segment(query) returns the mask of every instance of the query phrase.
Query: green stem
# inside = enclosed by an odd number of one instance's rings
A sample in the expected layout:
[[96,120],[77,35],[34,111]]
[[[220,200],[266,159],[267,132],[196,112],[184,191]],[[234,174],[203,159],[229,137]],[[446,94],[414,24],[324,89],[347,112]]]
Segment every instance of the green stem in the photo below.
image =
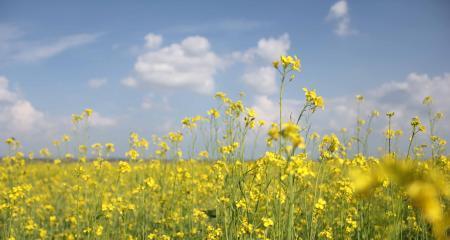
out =
[[[283,125],[282,118],[282,101],[284,93],[284,89],[285,75],[285,71],[283,71],[282,75],[280,88],[279,101],[279,130],[281,133],[282,129],[282,123]],[[280,136],[279,141],[279,154],[281,154],[282,144],[282,140]]]
[[413,128],[412,134],[410,139],[408,148],[407,155],[406,159],[409,159],[410,151],[412,145],[413,139],[416,133],[415,128]]
[[391,117],[389,117],[388,124],[388,152],[390,156],[391,153]]

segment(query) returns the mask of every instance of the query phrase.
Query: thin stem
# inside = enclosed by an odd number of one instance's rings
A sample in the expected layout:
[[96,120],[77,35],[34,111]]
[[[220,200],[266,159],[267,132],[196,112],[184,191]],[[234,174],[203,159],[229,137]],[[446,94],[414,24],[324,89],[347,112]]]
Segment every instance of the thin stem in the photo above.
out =
[[306,110],[308,106],[308,104],[305,104],[299,115],[298,120],[297,118],[296,124],[298,125],[300,121],[302,116]]
[[412,134],[410,139],[408,148],[407,155],[406,159],[409,159],[410,151],[412,145],[413,139],[416,133],[415,128],[415,126],[412,131]]
[[[282,101],[284,93],[284,87],[286,71],[284,70],[283,69],[281,80],[280,90],[279,99],[279,130],[281,133],[282,129],[282,123],[283,125],[282,116]],[[282,144],[282,140],[280,136],[279,141],[279,154],[281,154]]]
[[388,152],[390,156],[391,153],[391,117],[389,117],[388,124]]

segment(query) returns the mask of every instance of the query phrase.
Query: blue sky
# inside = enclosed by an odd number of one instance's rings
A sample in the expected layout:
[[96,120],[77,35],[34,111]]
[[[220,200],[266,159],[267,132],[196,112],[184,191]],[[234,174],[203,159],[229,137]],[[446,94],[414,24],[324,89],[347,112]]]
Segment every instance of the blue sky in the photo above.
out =
[[[357,94],[367,95],[367,109],[377,108],[381,111],[393,109],[399,112],[398,122],[423,113],[419,100],[427,95],[434,95],[437,108],[446,113],[450,99],[448,95],[450,88],[450,1],[425,1],[334,1],[206,1],[18,1],[0,1],[0,77],[0,85],[1,139],[17,135],[29,149],[38,149],[63,133],[70,132],[70,114],[79,112],[89,106],[97,112],[91,141],[113,141],[124,149],[129,131],[136,131],[146,136],[156,133],[161,134],[178,127],[181,117],[202,114],[214,104],[211,95],[216,91],[224,91],[235,97],[241,90],[247,93],[246,103],[262,113],[272,112],[276,97],[275,79],[268,69],[271,59],[281,54],[296,54],[302,59],[303,71],[289,87],[287,97],[293,105],[302,99],[301,87],[305,86],[317,89],[327,102],[327,110],[317,116],[320,125],[319,130],[336,130],[337,124],[328,120],[343,117],[338,121],[344,127],[351,126],[354,113],[353,97]],[[273,120],[269,113],[264,115],[267,120]],[[443,132],[448,135],[449,130],[445,128]]]

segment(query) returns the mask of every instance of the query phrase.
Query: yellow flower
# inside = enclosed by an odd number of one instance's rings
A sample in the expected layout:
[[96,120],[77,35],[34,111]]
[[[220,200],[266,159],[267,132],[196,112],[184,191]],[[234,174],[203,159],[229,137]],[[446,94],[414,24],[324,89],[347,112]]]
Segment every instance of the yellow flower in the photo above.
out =
[[30,232],[37,228],[37,224],[33,221],[34,220],[30,218],[30,220],[29,218],[25,226],[26,227],[24,227],[27,232]]
[[57,140],[53,140],[55,141],[52,141],[52,143],[55,147],[59,147],[61,144],[61,142]]
[[88,147],[85,145],[79,145],[78,147],[78,151],[82,154],[86,154],[88,150]]
[[181,120],[183,126],[189,128],[195,128],[196,126],[195,122],[193,122],[191,118],[187,118],[187,117],[183,119],[182,118],[182,122]]
[[425,182],[416,181],[409,185],[406,192],[411,198],[418,207],[421,208],[424,214],[428,221],[432,222],[436,222],[442,220],[443,214],[436,189],[430,184]]
[[426,127],[424,125],[420,125],[418,129],[420,132],[425,132],[426,131]]
[[324,210],[325,207],[327,202],[323,199],[321,198],[320,197],[315,205],[315,209],[320,210]]
[[273,61],[272,64],[275,69],[278,69],[279,65],[279,61]]
[[369,192],[377,183],[377,181],[376,177],[369,173],[364,172],[358,169],[358,170],[355,169],[350,172],[350,175],[352,179],[353,186],[355,190],[355,192],[365,194]]
[[226,96],[227,95],[223,92],[216,92],[215,95],[216,98],[225,98]]
[[324,101],[322,97],[317,95],[315,90],[308,90],[307,88],[303,88],[304,93],[305,91],[305,96],[307,104],[309,104],[312,111],[315,112],[316,109],[319,108],[324,109]]
[[437,112],[435,115],[435,119],[439,120],[443,118],[444,116],[445,115],[441,112]]
[[399,129],[400,130],[396,130],[395,132],[395,136],[402,136],[403,135],[403,131]]
[[[293,70],[296,71],[300,71],[301,64],[300,63],[300,58],[299,60],[297,56],[291,57],[293,56],[281,56],[280,59],[284,69],[288,69],[289,67]],[[275,65],[274,66],[275,68]]]
[[83,156],[79,158],[80,162],[83,163],[87,162],[87,160],[86,156]]
[[126,173],[131,172],[131,167],[127,162],[121,161],[119,163],[119,172],[122,173]]
[[355,97],[358,102],[360,102],[364,101],[364,96],[362,95],[356,95],[356,97]]
[[236,207],[239,208],[245,209],[247,208],[247,204],[245,200],[243,199],[240,200],[236,202]]
[[141,138],[136,144],[136,146],[140,148],[147,149],[149,148],[149,144],[148,142],[145,138]]
[[63,135],[63,138],[62,138],[64,142],[69,142],[71,139],[69,135]]
[[47,230],[43,229],[40,229],[39,232],[39,236],[41,239],[45,239],[47,236]]
[[78,124],[83,118],[83,116],[81,115],[72,114],[72,123],[74,124]]
[[288,123],[284,123],[282,128],[281,135],[282,137],[286,138],[290,138],[291,135],[295,135],[298,134],[299,130],[299,126],[297,124],[290,122],[286,122]]
[[276,123],[272,123],[271,127],[268,132],[269,138],[272,140],[278,140],[278,139],[280,135],[279,128],[277,124]]
[[215,119],[220,117],[220,114],[218,110],[214,108],[210,108],[212,109],[208,110],[207,114],[210,116]]
[[237,148],[239,147],[239,143],[237,142],[232,143],[234,144],[223,146],[221,146],[219,150],[220,152],[221,153],[225,155],[229,154],[234,153]]
[[433,101],[431,96],[426,96],[423,100],[423,102],[422,102],[424,105],[428,105],[432,104],[432,100]]
[[335,134],[330,134],[332,135],[325,135],[322,140],[322,141],[319,146],[321,154],[322,159],[330,159],[334,157],[338,157],[339,154],[344,148]]
[[207,219],[208,219],[208,215],[203,211],[196,208],[194,208],[193,211],[193,217],[195,220],[196,221],[203,221]]
[[5,143],[8,145],[14,145],[16,141],[14,138],[9,138],[7,139],[6,139]]
[[395,133],[395,131],[391,129],[387,129],[384,133],[385,137],[388,139],[392,139],[394,137]]
[[272,219],[270,218],[262,217],[263,226],[266,228],[268,228],[274,225],[274,223]]
[[133,132],[131,132],[130,135],[129,141],[133,144],[135,144],[139,142],[139,135],[137,133]]
[[170,132],[169,135],[169,140],[174,143],[179,143],[183,141],[183,134],[180,132]]
[[130,149],[129,151],[125,153],[125,156],[130,158],[132,160],[136,160],[140,155],[138,151],[134,149]]
[[417,116],[413,118],[412,118],[411,122],[411,126],[415,127],[421,124],[420,120]]
[[115,151],[115,147],[113,143],[107,143],[105,144],[106,150],[110,153],[116,152]]
[[206,158],[210,157],[209,156],[209,155],[208,151],[202,151],[199,153],[199,157]]
[[95,143],[91,145],[91,148],[98,151],[102,149],[102,145],[99,143]]
[[320,138],[320,136],[317,132],[314,132],[310,135],[310,139],[315,140]]
[[49,218],[50,224],[55,224],[57,220],[56,216],[50,216]]
[[98,226],[95,233],[97,237],[98,236],[101,236],[103,232],[103,227],[102,226]]
[[380,115],[379,111],[375,110],[373,110],[371,114],[372,117],[378,117]]
[[151,233],[147,235],[147,239],[149,240],[153,240],[157,238],[158,235],[154,233]]
[[89,117],[93,114],[93,110],[89,108],[85,109],[83,113],[88,117]]
[[165,153],[170,150],[170,148],[168,144],[166,142],[162,141],[159,144],[158,142],[159,151],[161,151],[161,153]]
[[319,233],[319,237],[320,237],[331,240],[333,239],[333,232],[331,227],[328,227]]
[[46,158],[51,156],[51,154],[49,150],[47,149],[49,148],[43,148],[40,150],[40,154],[41,156]]

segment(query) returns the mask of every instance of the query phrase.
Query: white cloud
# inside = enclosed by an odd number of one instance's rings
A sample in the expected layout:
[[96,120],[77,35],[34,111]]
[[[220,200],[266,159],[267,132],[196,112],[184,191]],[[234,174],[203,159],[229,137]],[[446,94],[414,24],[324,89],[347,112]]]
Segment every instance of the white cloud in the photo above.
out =
[[208,39],[200,36],[195,36],[187,37],[179,43],[175,43],[162,48],[155,48],[158,44],[158,35],[151,34],[146,36],[147,44],[152,47],[139,55],[134,67],[136,76],[133,80],[129,79],[122,82],[125,86],[135,86],[138,84],[145,84],[169,88],[186,88],[201,94],[209,94],[213,92],[215,83],[214,76],[220,67],[222,61],[215,53],[210,50],[210,45]]
[[270,63],[275,60],[276,60],[282,55],[286,55],[290,47],[290,39],[288,34],[284,32],[284,34],[277,38],[269,37],[271,38],[263,38],[259,40],[255,48],[251,48],[247,50],[242,53],[238,52],[234,53],[234,57],[248,63],[262,62],[263,63]]
[[144,98],[141,103],[141,108],[145,110],[148,110],[154,107],[154,104],[151,98],[149,97],[144,97]]
[[244,81],[245,82],[253,88],[257,93],[264,94],[271,94],[275,93],[277,88],[276,81],[276,70],[272,67],[261,67],[257,69],[252,71],[251,70],[244,73],[243,77],[242,77]]
[[14,92],[9,89],[9,82],[7,78],[3,76],[0,76],[0,123],[2,131],[6,132],[10,134],[17,133],[22,133],[40,128],[45,125],[44,114],[38,110],[28,101]]
[[270,122],[275,122],[276,120],[277,114],[279,107],[275,102],[271,100],[268,96],[264,95],[258,95],[254,97],[254,103],[252,107],[255,111],[257,114],[258,118],[260,118]]
[[[254,103],[252,105],[257,114],[257,118],[265,120],[265,121],[279,123],[279,101],[266,95],[255,95],[254,99]],[[294,121],[297,113],[299,113],[301,101],[294,99],[283,99],[283,109],[282,113],[283,121],[284,122],[291,120]]]
[[157,35],[152,33],[150,33],[145,36],[146,43],[146,47],[151,49],[158,48],[161,46],[163,40],[161,35]]
[[167,112],[168,111],[172,111],[172,108],[170,104],[169,97],[167,96],[157,97],[152,93],[150,93],[143,97],[143,98],[141,102],[141,109],[146,110],[152,109],[156,111],[163,111]]
[[117,123],[117,119],[109,117],[103,116],[99,113],[94,111],[92,115],[90,120],[90,124],[94,127],[107,127],[116,126],[118,122]]
[[[241,78],[245,82],[252,87],[260,94],[273,94],[276,90],[276,74],[274,70],[269,67],[272,61],[279,58],[280,55],[286,55],[290,47],[290,39],[287,33],[283,34],[278,37],[263,38],[258,41],[257,46],[241,52],[234,52],[226,57],[222,58],[217,56],[210,48],[209,40],[201,36],[191,36],[186,38],[179,43],[162,46],[163,36],[150,33],[145,36],[146,43],[143,52],[139,55],[135,64],[133,75],[122,80],[121,83],[128,87],[145,86],[145,85],[169,88],[181,88],[191,90],[198,93],[205,94],[210,94],[214,91],[215,85],[214,77],[217,72],[232,63],[239,62],[244,63],[245,71]],[[150,104],[142,104],[147,106]]]
[[[392,82],[384,84],[379,88],[376,89],[371,92],[374,98],[385,99],[393,99],[398,98],[399,102],[413,104],[420,104],[425,96],[431,95],[436,98],[435,104],[440,108],[447,108],[450,104],[450,97],[448,94],[450,91],[450,74],[446,73],[441,76],[437,76],[431,77],[426,74],[410,73],[407,77],[405,81],[399,82]],[[407,98],[404,97],[406,94]]]
[[352,35],[357,33],[357,31],[351,28],[350,24],[351,22],[349,13],[348,4],[346,0],[339,0],[339,1],[332,5],[329,11],[329,13],[327,17],[327,20],[334,21],[335,23],[335,27],[334,31],[337,35],[342,37]]
[[17,97],[16,93],[10,91],[8,87],[9,87],[8,79],[6,77],[2,76],[0,76],[0,103],[3,102],[13,102]]
[[[444,115],[448,117],[450,102],[450,74],[446,73],[440,76],[436,76],[432,77],[426,74],[411,73],[402,81],[386,83],[380,86],[362,93],[365,97],[361,111],[362,116],[368,116],[372,110],[378,110],[380,113],[380,119],[375,120],[374,127],[374,132],[380,136],[381,131],[385,128],[387,124],[384,113],[394,110],[395,114],[393,121],[394,128],[406,130],[409,128],[409,122],[412,117],[417,116],[421,117],[425,124],[427,116],[426,107],[421,103],[426,96],[433,96],[433,107],[435,111],[443,111]],[[325,99],[325,110],[319,110],[314,115],[313,128],[321,132],[338,131],[342,128],[354,129],[357,113],[355,98],[355,94]],[[256,95],[252,106],[258,114],[258,117],[268,121],[278,122],[279,114],[278,99],[264,95]],[[294,120],[298,113],[299,108],[303,104],[303,100],[285,99],[283,103],[284,107],[283,112],[283,118],[287,121],[292,116]],[[440,123],[441,136],[450,137],[450,129],[449,125]]]
[[94,34],[80,33],[82,34],[77,34],[65,36],[51,43],[41,44],[37,44],[33,46],[30,46],[19,51],[15,57],[16,60],[27,61],[36,61],[49,58],[59,54],[69,49],[79,46],[94,42],[99,36],[99,34]]
[[[35,151],[42,147],[48,146],[51,141],[69,131],[72,125],[70,116],[62,116],[52,115],[43,112],[39,109],[29,100],[20,94],[20,91],[16,91],[10,88],[9,80],[5,76],[0,76],[0,139],[4,139],[10,137],[14,137],[23,143],[24,149],[28,151]],[[100,113],[94,111],[93,115],[91,116],[89,125],[94,133],[99,133],[96,131],[107,131],[108,127],[116,126],[119,122],[119,118],[101,115]],[[97,139],[103,135],[98,136],[93,135]],[[5,148],[0,146],[1,149]]]
[[[450,104],[450,97],[448,94],[450,91],[450,74],[447,73],[440,76],[431,77],[426,74],[411,73],[402,81],[385,83],[378,87],[362,93],[365,97],[362,112],[366,117],[372,110],[377,109],[381,114],[382,119],[385,113],[391,111],[395,112],[394,122],[395,126],[404,130],[409,127],[409,120],[414,116],[420,116],[424,122],[427,117],[425,106],[421,103],[426,96],[432,96],[434,100],[433,107],[435,111],[442,111],[448,116],[448,107]],[[326,99],[326,107],[324,112],[318,114],[317,118],[320,119],[322,124],[331,130],[337,130],[342,127],[354,127],[356,116],[356,108],[354,96],[343,96],[338,98]],[[444,134],[450,134],[450,130],[446,124]],[[378,125],[382,128],[385,127],[385,120],[380,120],[383,124]]]
[[6,115],[7,123],[10,129],[11,130],[23,133],[28,131],[35,130],[34,128],[43,123],[44,117],[43,113],[35,109],[29,101],[23,100],[19,100],[4,109],[3,114]]
[[88,81],[88,86],[91,88],[99,88],[107,84],[108,80],[105,78],[95,78]]
[[[57,116],[50,116],[39,110],[28,100],[17,92],[10,89],[8,80],[5,76],[0,76],[0,130],[1,138],[12,136],[16,137],[27,142],[32,142],[39,145],[42,141],[46,141],[70,129],[70,117],[66,117],[62,118]],[[97,112],[94,112],[91,118],[90,125],[95,128],[108,127],[114,126],[118,124],[117,118],[108,117],[104,116]],[[38,136],[40,140],[36,140]]]
[[124,86],[131,87],[129,88],[137,87],[138,83],[137,80],[131,77],[129,77],[122,79],[121,82]]
[[330,11],[329,16],[333,18],[342,18],[347,16],[348,14],[348,6],[346,1],[345,0],[341,0],[337,2],[330,8]]
[[36,41],[24,40],[25,32],[16,26],[8,24],[0,24],[0,62],[9,62],[13,61],[32,62],[37,61],[53,57],[69,49],[94,42],[101,34],[82,33],[64,36],[52,41],[44,41],[38,40]]
[[259,40],[256,47],[247,50],[243,52],[237,52],[233,53],[234,60],[245,62],[245,71],[241,79],[250,86],[257,94],[270,95],[277,92],[276,79],[277,75],[276,70],[271,67],[271,62],[278,59],[282,55],[286,55],[290,47],[290,42],[289,35],[286,33],[276,38],[271,37],[269,38],[263,38]]
[[258,46],[256,50],[256,52],[259,56],[268,61],[273,61],[279,58],[280,55],[285,55],[287,51],[290,47],[290,42],[289,35],[286,33],[277,38],[270,38],[266,39],[264,38],[258,41]]

